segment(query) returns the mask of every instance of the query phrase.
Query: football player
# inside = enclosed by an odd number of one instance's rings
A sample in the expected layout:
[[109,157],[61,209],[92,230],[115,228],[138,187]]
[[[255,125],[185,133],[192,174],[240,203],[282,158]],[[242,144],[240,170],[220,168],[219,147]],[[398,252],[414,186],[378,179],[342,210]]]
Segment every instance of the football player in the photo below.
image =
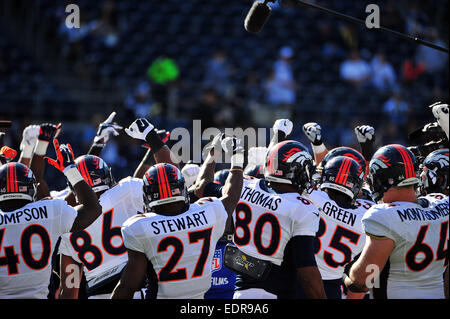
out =
[[[144,187],[144,197],[146,213],[131,218],[123,225],[122,230],[123,239],[128,252],[128,262],[120,280],[112,294],[112,298],[131,298],[134,291],[140,284],[149,268],[148,278],[151,284],[150,297],[162,299],[191,298],[204,298],[204,294],[211,286],[211,264],[217,242],[224,232],[226,223],[234,209],[239,198],[242,186],[243,156],[243,148],[236,147],[228,150],[236,153],[231,158],[231,170],[224,187],[224,196],[218,198],[203,198],[193,204],[189,204],[189,197],[183,176],[178,168],[170,164],[158,164],[150,168],[143,177]],[[218,154],[218,148],[214,147],[211,152]]]
[[374,283],[377,276],[385,266],[389,267],[386,296],[390,299],[424,299],[429,298],[436,299],[445,298],[443,279],[444,272],[448,263],[448,246],[449,208],[448,196],[440,194],[431,194],[417,198],[416,191],[419,181],[416,174],[418,167],[414,154],[404,146],[396,144],[391,144],[380,148],[374,155],[369,165],[370,172],[369,181],[375,201],[379,203],[371,207],[365,214],[362,221],[364,230],[367,235],[366,242],[360,257],[351,268],[349,274],[345,279],[345,283],[349,290],[357,292],[365,292]]
[[[322,168],[318,190],[310,189],[306,197],[320,210],[320,224],[315,247],[316,261],[322,277],[326,294],[328,299],[341,299],[342,295],[341,291],[342,281],[345,266],[349,263],[362,251],[365,241],[361,220],[366,210],[375,203],[365,200],[357,199],[362,187],[365,171],[365,165],[360,165],[358,161],[349,156],[338,155],[329,159],[325,158],[322,163],[326,162]],[[326,155],[334,154],[333,150]],[[300,288],[298,294],[303,295]]]
[[[92,188],[96,194],[102,207],[102,216],[86,229],[81,232],[63,235],[60,246],[61,262],[61,287],[60,298],[77,299],[79,291],[79,281],[75,284],[70,280],[73,276],[73,271],[81,266],[86,277],[87,285],[87,294],[90,299],[105,299],[109,298],[120,277],[122,271],[127,261],[126,249],[121,236],[120,228],[127,219],[137,213],[142,213],[144,209],[142,180],[136,176],[124,178],[116,184],[108,166],[100,157],[93,155],[87,155],[77,158],[76,163],[78,170],[86,181]],[[169,161],[170,151],[160,139],[154,126],[145,119],[138,119],[130,125],[130,128],[125,130],[131,137],[144,141],[149,144],[152,152],[148,152],[139,166],[144,167],[149,154],[155,157],[155,161],[164,160]],[[144,295],[137,291],[134,298],[140,298]]]
[[36,180],[32,171],[23,164],[15,162],[8,163],[0,167],[0,298],[31,298],[46,299],[48,294],[48,285],[51,272],[50,260],[58,237],[65,233],[81,231],[90,225],[101,214],[101,208],[93,191],[85,182],[74,164],[74,157],[70,145],[60,145],[56,139],[53,142],[57,156],[57,160],[47,159],[48,163],[54,166],[65,175],[68,181],[72,186],[81,204],[74,208],[69,206],[63,200],[51,199],[36,201]]
[[[314,256],[314,240],[319,224],[319,213],[308,199],[300,196],[309,185],[313,168],[313,158],[305,147],[299,142],[288,140],[274,145],[269,150],[264,168],[265,180],[250,177],[245,179],[239,202],[233,215],[234,225],[234,246],[228,246],[230,257],[225,254],[225,260],[229,260],[227,266],[237,273],[234,298],[240,299],[295,298],[295,279],[298,275],[308,298],[326,298],[321,279]],[[213,159],[205,162],[196,184],[197,196],[220,196],[221,190],[220,185],[212,183],[212,179],[215,163]]]

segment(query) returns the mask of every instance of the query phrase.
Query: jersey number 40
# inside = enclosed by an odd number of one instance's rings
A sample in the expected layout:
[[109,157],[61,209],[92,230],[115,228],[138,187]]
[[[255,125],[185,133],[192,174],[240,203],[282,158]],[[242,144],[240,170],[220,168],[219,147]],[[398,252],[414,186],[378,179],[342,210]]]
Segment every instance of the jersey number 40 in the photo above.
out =
[[[35,224],[27,227],[22,233],[20,237],[20,247],[22,259],[29,268],[33,270],[40,270],[44,268],[48,265],[51,254],[51,242],[50,237],[46,229],[40,225]],[[15,275],[19,274],[17,263],[20,263],[19,256],[15,251],[14,246],[4,247],[4,256],[0,256],[0,267],[6,266],[8,271],[8,275]],[[37,236],[41,240],[42,248],[39,259],[35,259],[36,257],[31,250],[31,240],[33,236]],[[4,228],[0,230],[0,253],[2,248],[4,235],[6,230]]]

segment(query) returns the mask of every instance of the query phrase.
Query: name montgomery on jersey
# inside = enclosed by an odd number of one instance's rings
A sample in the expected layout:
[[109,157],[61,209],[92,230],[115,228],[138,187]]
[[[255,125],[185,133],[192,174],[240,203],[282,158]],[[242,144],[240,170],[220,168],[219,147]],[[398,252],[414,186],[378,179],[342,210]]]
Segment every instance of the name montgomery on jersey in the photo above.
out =
[[275,198],[270,195],[266,195],[263,193],[257,190],[253,190],[249,187],[244,187],[240,198],[242,199],[270,210],[275,211],[278,209],[278,206],[282,199],[278,197]]
[[435,220],[449,215],[449,208],[448,203],[442,203],[435,206],[434,210],[423,210],[419,208],[409,208],[402,210],[397,210],[397,213],[401,220],[401,222],[413,220],[418,221],[431,220]]
[[47,206],[42,206],[40,207],[34,207],[30,209],[27,208],[23,210],[16,211],[12,213],[0,214],[0,226],[4,225],[13,224],[19,224],[24,221],[28,222],[33,219],[37,220],[40,219],[48,219]]
[[208,221],[205,215],[204,216],[205,211],[200,211],[200,212],[192,214],[192,217],[188,215],[176,218],[166,219],[151,222],[151,226],[154,228],[153,232],[156,236],[161,233],[161,228],[166,233],[179,231],[189,229],[193,227],[203,226],[208,224]]

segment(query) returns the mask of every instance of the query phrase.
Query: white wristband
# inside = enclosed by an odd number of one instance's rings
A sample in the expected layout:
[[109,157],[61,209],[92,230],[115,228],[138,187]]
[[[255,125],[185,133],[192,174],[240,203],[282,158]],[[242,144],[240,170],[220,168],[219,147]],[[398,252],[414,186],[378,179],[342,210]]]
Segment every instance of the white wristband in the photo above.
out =
[[49,142],[41,140],[38,140],[35,147],[34,152],[36,155],[43,156],[45,155],[49,144]]
[[78,183],[84,180],[80,173],[75,165],[71,165],[71,166],[66,167],[63,172],[67,178],[69,182],[72,186],[74,186]]
[[243,168],[244,162],[244,154],[242,153],[238,153],[233,155],[232,154],[231,161],[231,168],[236,167]]
[[325,152],[326,150],[326,148],[324,144],[323,143],[317,146],[313,144],[311,144],[312,146],[313,151],[315,154],[319,154]]
[[21,156],[22,158],[26,158],[31,159],[33,154],[34,148],[33,146],[26,146],[26,148],[25,146],[21,152]]

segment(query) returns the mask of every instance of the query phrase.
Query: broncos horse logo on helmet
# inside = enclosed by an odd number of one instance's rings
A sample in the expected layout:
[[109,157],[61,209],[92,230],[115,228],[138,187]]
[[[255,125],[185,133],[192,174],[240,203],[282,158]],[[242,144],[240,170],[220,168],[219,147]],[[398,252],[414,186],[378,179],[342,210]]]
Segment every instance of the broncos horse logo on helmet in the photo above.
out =
[[392,144],[380,148],[373,156],[370,162],[369,167],[370,173],[368,177],[368,181],[372,192],[373,199],[376,203],[383,197],[384,193],[392,187],[410,186],[419,184],[419,180],[417,177],[417,173],[418,166],[416,158],[412,152],[404,146],[397,144]]
[[311,178],[315,169],[312,156],[306,147],[302,143],[291,140],[287,140],[274,145],[267,153],[264,169],[264,178],[269,182],[273,182],[287,184],[291,184],[297,187],[300,193],[311,186]]
[[422,193],[426,194],[433,193],[443,193],[448,192],[449,188],[448,180],[449,178],[449,149],[440,149],[432,152],[426,157],[421,166],[421,172],[420,176],[422,184]]
[[172,164],[164,163],[160,163],[149,168],[144,175],[143,180],[144,203],[148,211],[153,211],[156,206],[180,201],[186,203],[184,204],[189,205],[189,197],[184,178],[180,170]]

